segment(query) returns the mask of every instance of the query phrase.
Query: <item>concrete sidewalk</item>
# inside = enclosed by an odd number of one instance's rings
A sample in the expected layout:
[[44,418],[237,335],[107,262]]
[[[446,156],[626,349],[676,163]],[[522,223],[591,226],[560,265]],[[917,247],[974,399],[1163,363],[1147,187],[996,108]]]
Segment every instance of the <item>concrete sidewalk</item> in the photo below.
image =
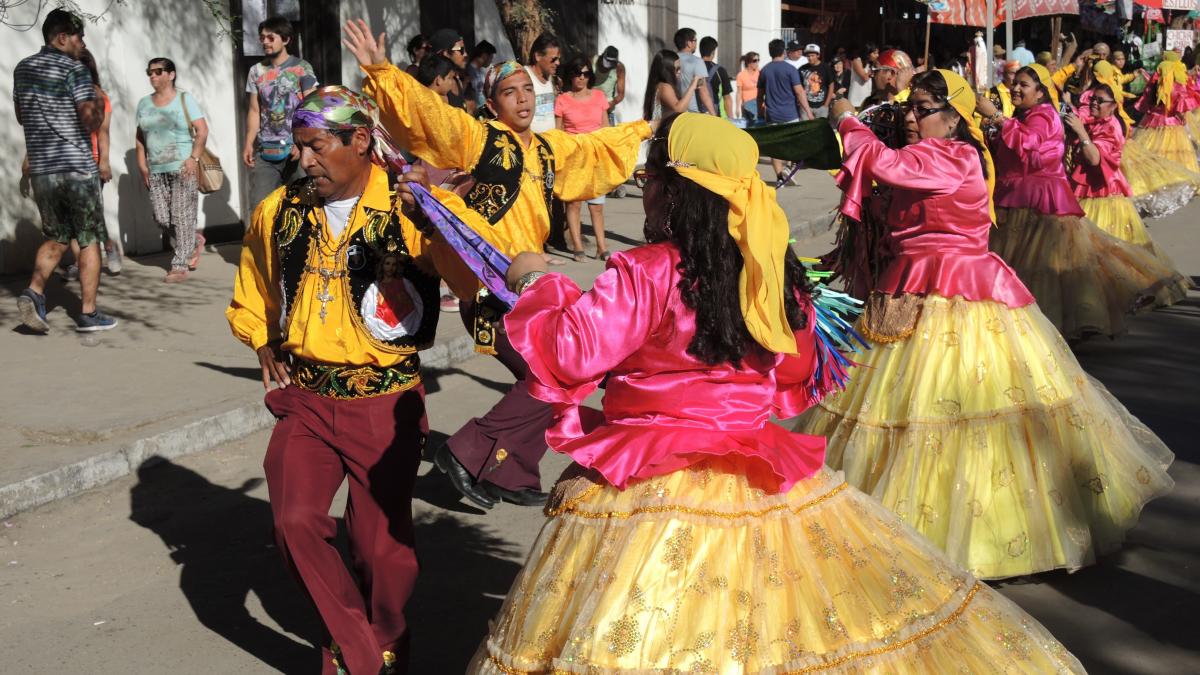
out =
[[[78,283],[52,279],[47,290],[51,334],[37,337],[20,325],[14,300],[28,282],[25,275],[0,278],[7,295],[0,303],[0,348],[10,385],[0,398],[0,518],[125,476],[151,456],[170,458],[203,450],[267,427],[272,419],[261,403],[263,389],[255,355],[231,336],[223,313],[229,301],[240,244],[209,246],[197,270],[185,284],[162,284],[170,254],[125,260],[123,274],[102,278],[99,305],[121,322],[114,331],[78,335],[73,318],[79,311]],[[789,216],[795,238],[802,242],[827,231],[840,195],[827,172],[803,171],[796,176],[799,185],[780,190],[780,202]],[[641,244],[644,217],[638,189],[629,187],[627,199],[608,199],[605,211],[610,250],[622,250]],[[443,314],[436,345],[422,354],[423,369],[445,369],[475,354],[457,316]],[[568,273],[586,289],[604,265],[591,258],[585,263],[570,262],[552,269]],[[595,252],[589,235],[588,253]]]

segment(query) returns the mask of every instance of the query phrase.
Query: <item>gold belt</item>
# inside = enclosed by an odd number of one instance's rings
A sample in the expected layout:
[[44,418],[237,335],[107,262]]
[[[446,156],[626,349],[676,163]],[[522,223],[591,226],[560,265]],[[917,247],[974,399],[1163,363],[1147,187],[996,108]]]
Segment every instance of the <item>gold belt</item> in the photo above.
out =
[[324,364],[297,358],[293,379],[294,383],[301,388],[333,399],[356,399],[380,396],[399,392],[412,388],[421,382],[419,374],[419,357],[412,353],[399,363],[389,367],[366,365],[361,366]]

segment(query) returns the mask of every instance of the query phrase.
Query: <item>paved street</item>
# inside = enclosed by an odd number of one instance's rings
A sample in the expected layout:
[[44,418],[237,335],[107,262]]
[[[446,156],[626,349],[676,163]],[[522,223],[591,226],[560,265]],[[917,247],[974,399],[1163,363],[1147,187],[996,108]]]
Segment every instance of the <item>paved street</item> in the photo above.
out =
[[[103,486],[0,521],[0,663],[11,673],[311,673],[316,625],[311,611],[284,571],[270,540],[270,517],[261,465],[268,432],[261,431],[203,452],[160,462]],[[1089,341],[1076,348],[1081,362],[1176,452],[1174,492],[1150,504],[1123,550],[1076,574],[1043,574],[1030,583],[1004,585],[1001,590],[1046,624],[1095,673],[1200,673],[1194,618],[1200,610],[1200,448],[1196,447],[1200,387],[1200,294],[1185,304],[1133,321],[1131,333],[1116,341]],[[423,573],[407,613],[413,629],[413,673],[458,673],[470,658],[542,523],[541,511],[504,505],[486,514],[464,503],[425,462],[417,483],[417,535]],[[183,376],[205,373],[196,394],[206,407],[220,402],[219,389],[256,397],[252,355],[228,338],[213,309],[183,308],[190,325],[173,324],[166,314],[138,327],[138,336],[90,354],[118,354],[135,351],[137,339],[152,340],[155,326],[167,326],[180,345],[193,340],[194,355],[179,345],[175,362]],[[507,373],[490,358],[474,358],[425,373],[433,448],[470,416],[486,410],[509,383]],[[1151,233],[1185,273],[1200,276],[1200,201],[1151,227]],[[614,249],[636,244],[641,229],[635,199],[611,200]],[[6,438],[16,438],[27,429],[52,428],[52,409],[43,409],[43,419],[0,425]],[[41,435],[32,440],[56,452],[82,452],[89,440],[75,434],[55,447]],[[567,463],[552,452],[541,464],[546,486]],[[47,339],[41,365],[54,358],[53,347],[74,348],[74,335]],[[797,242],[802,254],[819,254],[830,246],[829,236]],[[595,275],[601,267],[592,261],[575,276]],[[9,388],[11,405],[34,408]],[[236,247],[219,247],[222,261],[229,261]],[[190,394],[186,378],[176,391],[182,401]],[[124,428],[142,424],[131,419],[107,423]],[[37,363],[15,365],[30,378]],[[456,317],[445,315],[445,325],[461,332]],[[66,388],[65,400],[76,403],[81,395]],[[68,326],[64,317],[51,317],[56,328]],[[227,283],[214,271],[211,284]],[[130,396],[137,388],[121,379]],[[818,191],[831,189],[826,177]]]

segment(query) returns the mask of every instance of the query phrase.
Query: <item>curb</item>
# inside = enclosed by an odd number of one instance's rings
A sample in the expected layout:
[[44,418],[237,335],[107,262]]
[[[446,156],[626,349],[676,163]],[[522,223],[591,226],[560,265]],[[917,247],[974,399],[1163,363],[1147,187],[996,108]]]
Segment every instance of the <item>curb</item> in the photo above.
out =
[[[270,426],[275,419],[258,399],[230,410],[190,422],[180,427],[128,442],[106,452],[0,487],[0,519],[100,486],[137,471],[142,465],[195,453],[241,438]],[[421,353],[422,366],[426,368],[445,368],[475,356],[472,336],[463,335],[443,343],[439,343]]]
[[836,209],[829,212],[802,222],[792,226],[790,230],[792,238],[797,242],[818,237],[830,231],[836,223],[837,212]]

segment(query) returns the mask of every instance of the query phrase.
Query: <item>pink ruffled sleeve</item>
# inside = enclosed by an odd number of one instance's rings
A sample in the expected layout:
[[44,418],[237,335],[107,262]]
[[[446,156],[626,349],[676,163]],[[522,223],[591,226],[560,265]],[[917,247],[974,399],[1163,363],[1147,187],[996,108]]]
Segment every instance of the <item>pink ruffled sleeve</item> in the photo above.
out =
[[596,389],[605,375],[643,345],[665,313],[665,298],[655,282],[646,275],[646,268],[622,253],[614,253],[608,262],[606,271],[596,278],[592,289],[585,293],[567,276],[555,273],[545,275],[526,288],[504,321],[508,336],[515,349],[526,359],[529,369],[527,382],[534,397],[550,403],[579,404]]
[[775,417],[782,419],[797,416],[820,400],[819,396],[814,397],[812,383],[816,368],[816,351],[814,330],[816,322],[813,309],[810,304],[806,309],[807,320],[805,328],[796,332],[798,353],[794,355],[781,355],[780,360],[775,370],[776,392],[773,403]]
[[1004,121],[1000,131],[1000,142],[1017,153],[1025,163],[1036,166],[1041,162],[1029,161],[1041,155],[1049,143],[1056,142],[1061,147],[1064,132],[1060,118],[1051,104],[1041,104],[1031,110],[1022,118],[1011,118]]
[[875,136],[865,124],[853,117],[847,117],[839,126],[846,157],[837,178],[838,186],[844,191],[841,212],[851,218],[861,221],[862,201],[870,192],[872,182],[899,188],[923,192],[933,195],[954,193],[958,189],[967,173],[961,159],[949,143],[927,140],[897,150],[889,148]]

